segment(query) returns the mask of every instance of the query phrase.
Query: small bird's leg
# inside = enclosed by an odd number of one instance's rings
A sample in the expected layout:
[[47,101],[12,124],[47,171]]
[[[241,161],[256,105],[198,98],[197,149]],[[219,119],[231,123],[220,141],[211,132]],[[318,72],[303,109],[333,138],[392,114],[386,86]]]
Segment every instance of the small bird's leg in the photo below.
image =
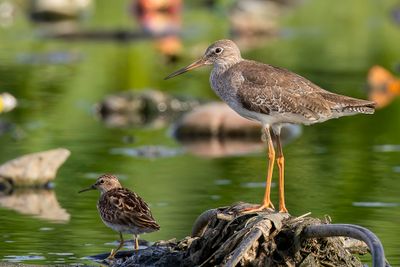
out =
[[118,247],[114,250],[115,249],[112,249],[110,255],[106,258],[109,259],[113,259],[117,252],[120,250],[124,243],[123,237],[121,232],[119,232],[120,236],[120,243]]
[[280,133],[276,135],[277,149],[278,149],[277,158],[277,163],[279,171],[279,212],[284,213],[288,213],[288,209],[287,211],[285,204],[284,191],[284,158],[280,137]]
[[135,243],[134,246],[134,250],[138,250],[139,249],[138,236],[139,235],[133,235]]

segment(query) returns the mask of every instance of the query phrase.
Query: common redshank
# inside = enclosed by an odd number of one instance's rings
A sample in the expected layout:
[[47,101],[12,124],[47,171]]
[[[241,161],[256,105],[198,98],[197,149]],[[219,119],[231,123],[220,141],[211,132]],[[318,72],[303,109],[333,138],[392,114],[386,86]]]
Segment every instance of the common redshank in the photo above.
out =
[[[268,165],[265,194],[262,204],[251,208],[250,211],[258,211],[267,208],[275,209],[270,198],[272,176],[275,156],[279,171],[279,212],[287,212],[284,194],[284,157],[280,137],[280,131],[283,124],[303,124],[308,125],[325,121],[334,118],[362,113],[367,114],[374,114],[375,102],[354,98],[329,92],[314,84],[305,78],[285,69],[254,61],[243,59],[237,46],[232,40],[219,40],[209,46],[202,57],[193,63],[169,75],[164,79],[168,79],[205,65],[213,65],[210,77],[210,84],[215,93],[233,109],[243,117],[260,122],[264,128],[268,147]],[[273,137],[276,141],[277,155],[275,151]]]
[[118,250],[120,250],[124,243],[122,233],[126,233],[133,234],[135,242],[134,246],[134,250],[139,249],[138,240],[138,234],[153,232],[160,229],[160,226],[155,221],[147,204],[135,193],[126,188],[122,187],[116,176],[108,174],[104,174],[97,179],[96,183],[88,188],[79,191],[79,193],[96,189],[100,190],[101,194],[97,204],[97,208],[104,224],[120,234],[120,243],[117,249],[113,249],[107,259],[113,259]]

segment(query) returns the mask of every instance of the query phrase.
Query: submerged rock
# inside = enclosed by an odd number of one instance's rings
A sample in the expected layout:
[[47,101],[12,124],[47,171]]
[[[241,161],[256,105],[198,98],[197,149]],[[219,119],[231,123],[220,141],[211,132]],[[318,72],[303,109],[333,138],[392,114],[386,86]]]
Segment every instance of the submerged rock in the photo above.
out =
[[190,139],[194,139],[215,137],[228,138],[242,138],[256,139],[260,140],[261,132],[261,127],[259,123],[243,118],[234,111],[227,105],[221,102],[213,102],[205,104],[194,109],[193,111],[186,114],[174,125],[173,135],[179,140]]
[[6,183],[9,183],[9,186],[41,186],[45,185],[55,178],[58,169],[70,155],[70,151],[64,148],[56,149],[40,152],[25,155],[15,159],[6,162],[0,166],[0,187],[5,186],[7,187]]
[[[184,146],[186,150],[196,155],[208,157],[215,157],[246,154],[257,152],[264,148],[262,140],[262,129],[261,124],[244,118],[239,115],[227,105],[221,102],[212,102],[194,108],[194,110],[183,115],[181,119],[174,124],[172,132],[174,137]],[[285,144],[298,137],[301,133],[301,127],[298,125],[286,125],[282,127],[281,136],[282,143]]]
[[93,0],[30,0],[29,13],[32,20],[37,21],[50,21],[50,22],[69,19],[75,19],[80,17],[84,15],[90,8],[92,4]]
[[160,127],[173,120],[182,113],[193,109],[194,107],[199,105],[199,101],[194,99],[187,99],[180,97],[175,97],[160,91],[154,90],[146,90],[141,92],[128,91],[108,96],[96,106],[96,110],[102,120],[108,125],[114,127],[122,127],[138,125],[149,125],[155,127]]

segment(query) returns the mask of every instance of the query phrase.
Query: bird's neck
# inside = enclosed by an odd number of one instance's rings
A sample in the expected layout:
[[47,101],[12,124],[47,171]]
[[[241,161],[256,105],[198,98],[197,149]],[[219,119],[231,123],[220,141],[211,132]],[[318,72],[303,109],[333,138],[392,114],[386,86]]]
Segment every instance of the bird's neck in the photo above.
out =
[[113,186],[115,187],[104,188],[100,188],[101,195],[102,195],[110,191],[117,189],[122,188],[121,186]]
[[216,61],[213,66],[213,72],[216,74],[220,74],[224,72],[230,68],[234,65],[238,63],[243,60],[241,57],[236,57],[238,58],[230,58],[230,60],[222,61]]

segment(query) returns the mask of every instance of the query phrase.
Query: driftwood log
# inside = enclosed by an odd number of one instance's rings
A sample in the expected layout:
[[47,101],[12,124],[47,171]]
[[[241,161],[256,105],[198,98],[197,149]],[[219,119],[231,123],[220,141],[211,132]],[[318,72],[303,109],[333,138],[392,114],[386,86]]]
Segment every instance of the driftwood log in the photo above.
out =
[[157,242],[148,248],[135,251],[122,251],[118,253],[114,261],[104,261],[108,253],[93,256],[92,259],[111,266],[236,266],[364,266],[355,254],[366,254],[369,250],[373,256],[373,267],[381,267],[387,265],[382,247],[375,235],[366,229],[358,226],[330,224],[328,220],[321,220],[309,217],[309,213],[299,217],[268,211],[252,213],[241,213],[240,211],[249,204],[239,203],[232,206],[209,210],[200,215],[194,224],[191,236],[178,241],[173,240]]

